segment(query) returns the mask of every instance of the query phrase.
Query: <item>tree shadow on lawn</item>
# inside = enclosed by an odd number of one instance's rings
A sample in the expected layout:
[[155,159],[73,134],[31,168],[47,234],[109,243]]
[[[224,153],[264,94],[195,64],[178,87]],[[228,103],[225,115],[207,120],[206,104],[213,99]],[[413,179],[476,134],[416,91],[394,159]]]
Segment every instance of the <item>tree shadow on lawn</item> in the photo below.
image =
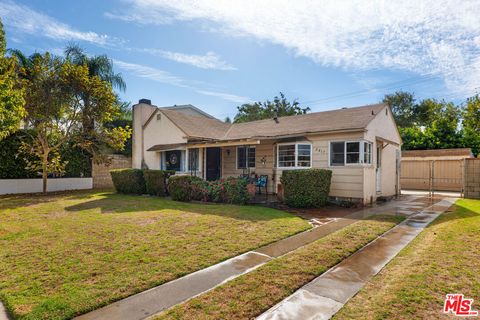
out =
[[202,214],[211,214],[243,220],[258,221],[287,218],[292,217],[290,213],[266,207],[249,205],[235,205],[211,203],[183,202],[174,201],[168,198],[163,198],[151,196],[128,195],[113,193],[102,193],[100,199],[95,199],[70,206],[64,208],[67,211],[78,212],[87,210],[100,209],[100,212],[105,214],[118,213],[126,213],[152,211],[173,210]]

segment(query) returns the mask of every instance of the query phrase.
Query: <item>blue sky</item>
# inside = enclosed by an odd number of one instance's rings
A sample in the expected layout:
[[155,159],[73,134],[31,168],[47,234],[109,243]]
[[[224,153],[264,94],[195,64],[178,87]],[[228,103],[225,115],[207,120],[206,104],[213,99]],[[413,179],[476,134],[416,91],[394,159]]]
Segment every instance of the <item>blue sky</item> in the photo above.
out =
[[384,94],[400,90],[413,91],[419,99],[431,97],[459,102],[480,91],[480,20],[477,15],[480,10],[480,1],[317,1],[182,1],[160,0],[80,1],[0,0],[0,14],[6,29],[8,47],[20,49],[26,53],[49,51],[60,53],[69,42],[76,42],[91,55],[104,53],[114,60],[115,70],[123,75],[127,83],[127,91],[120,96],[127,101],[136,102],[140,98],[149,98],[158,106],[192,103],[219,118],[232,117],[241,103],[271,98],[280,91],[317,111],[346,106],[356,106],[380,101]]

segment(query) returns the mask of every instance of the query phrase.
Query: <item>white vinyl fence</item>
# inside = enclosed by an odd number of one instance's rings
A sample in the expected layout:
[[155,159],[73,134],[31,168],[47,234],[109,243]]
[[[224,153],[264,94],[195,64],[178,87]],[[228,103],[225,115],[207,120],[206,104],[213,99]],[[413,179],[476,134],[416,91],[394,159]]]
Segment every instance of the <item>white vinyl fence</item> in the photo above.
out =
[[[42,192],[42,179],[0,179],[0,195],[10,194],[33,193],[37,193]],[[50,178],[47,182],[47,191],[49,192],[73,190],[93,189],[93,182],[92,178]]]

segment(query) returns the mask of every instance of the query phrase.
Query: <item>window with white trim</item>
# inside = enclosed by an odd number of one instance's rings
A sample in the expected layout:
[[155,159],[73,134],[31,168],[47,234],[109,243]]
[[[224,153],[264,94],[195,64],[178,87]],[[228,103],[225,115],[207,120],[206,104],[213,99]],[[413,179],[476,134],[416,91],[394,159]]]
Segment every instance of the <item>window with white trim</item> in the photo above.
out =
[[191,171],[198,171],[199,169],[199,149],[197,148],[192,148],[188,149],[188,170]]
[[300,168],[307,167],[311,167],[312,155],[312,148],[311,144],[301,143],[293,143],[291,144],[282,144],[278,145],[277,150],[277,157],[278,161],[277,166],[280,168],[293,168],[297,167]]
[[256,148],[254,147],[250,147],[246,146],[248,147],[237,147],[237,169],[255,168]]
[[340,166],[360,164],[372,164],[372,143],[365,141],[335,141],[330,143],[330,166]]

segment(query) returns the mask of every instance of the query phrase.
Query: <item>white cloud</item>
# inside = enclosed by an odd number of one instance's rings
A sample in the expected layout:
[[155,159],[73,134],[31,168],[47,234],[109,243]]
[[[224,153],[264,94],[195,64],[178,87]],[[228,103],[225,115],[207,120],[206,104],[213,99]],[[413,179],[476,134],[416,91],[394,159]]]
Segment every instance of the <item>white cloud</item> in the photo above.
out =
[[104,45],[111,41],[120,41],[117,39],[112,39],[106,35],[102,35],[91,31],[85,32],[77,30],[68,25],[58,21],[46,15],[35,11],[27,6],[14,3],[10,1],[0,2],[0,15],[2,18],[4,24],[21,32],[33,35],[46,37],[57,40],[67,40],[84,41],[102,45]]
[[213,52],[209,52],[205,55],[188,54],[163,50],[157,49],[138,49],[138,51],[145,52],[154,55],[180,63],[191,65],[196,67],[204,69],[227,70],[237,70],[234,66],[222,60],[217,54]]
[[240,0],[205,0],[201,1],[179,0],[125,0],[128,5],[128,14],[121,15],[117,8],[116,16],[142,23],[162,24],[176,21],[193,21],[209,25],[211,30],[219,30],[232,35],[250,36],[273,43],[282,45],[297,55],[309,58],[321,65],[336,66],[353,70],[390,69],[410,71],[422,75],[436,75],[442,78],[452,93],[471,94],[480,82],[480,69],[477,60],[480,50],[480,20],[478,16],[480,9],[480,0],[433,0],[421,1],[415,0],[393,1],[379,0],[367,1],[361,0],[341,1],[335,0],[317,1],[299,0],[295,1],[285,0],[244,1]]
[[199,94],[221,98],[221,99],[237,103],[242,103],[250,101],[252,100],[250,98],[223,92],[213,91],[198,87],[197,82],[187,80],[183,78],[173,75],[166,71],[144,65],[136,64],[114,59],[113,61],[115,65],[122,69],[127,71],[136,76],[149,79],[154,81],[179,87],[189,89]]

